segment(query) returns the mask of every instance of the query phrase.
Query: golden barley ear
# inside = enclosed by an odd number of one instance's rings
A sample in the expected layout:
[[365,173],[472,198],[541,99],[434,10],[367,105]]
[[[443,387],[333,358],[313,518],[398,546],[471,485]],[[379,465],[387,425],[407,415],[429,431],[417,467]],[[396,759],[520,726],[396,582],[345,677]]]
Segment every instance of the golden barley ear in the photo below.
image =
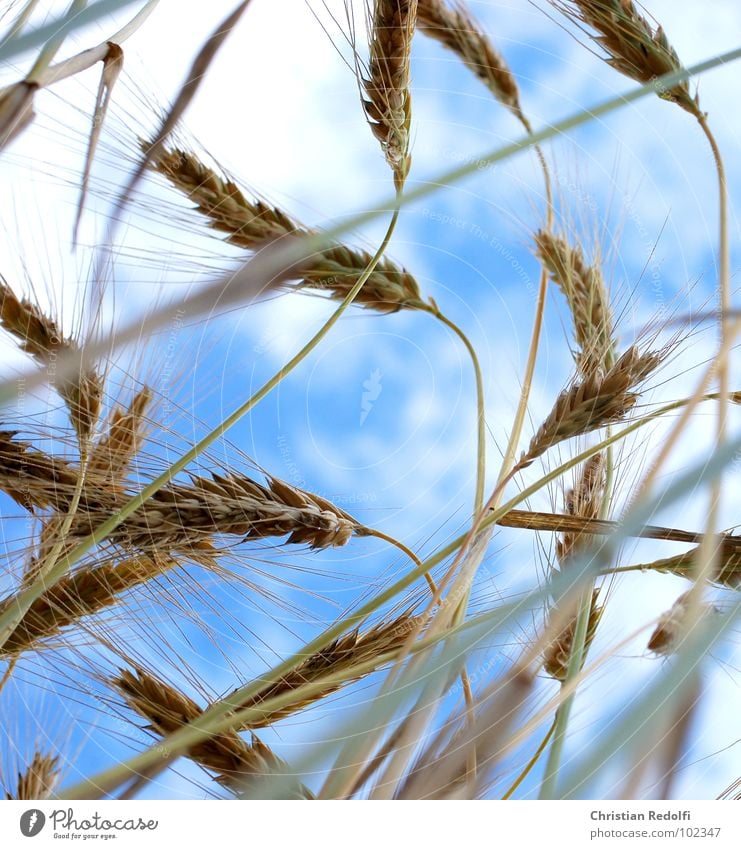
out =
[[146,425],[146,412],[152,401],[152,392],[147,386],[135,394],[127,410],[115,409],[111,414],[105,431],[92,448],[86,470],[87,479],[106,485],[121,488],[134,458],[140,449],[143,441]]
[[579,349],[576,358],[577,369],[582,375],[587,376],[599,370],[604,373],[610,368],[617,345],[609,296],[599,265],[587,263],[580,247],[571,247],[565,238],[556,236],[545,230],[540,230],[534,235],[538,256],[565,297],[572,316],[575,336]]
[[370,56],[367,75],[361,79],[364,93],[363,104],[372,132],[379,142],[393,174],[396,189],[401,191],[410,166],[409,150],[411,123],[410,63],[411,47],[417,16],[417,0],[373,0],[373,9],[370,15]]
[[[606,61],[614,68],[639,83],[646,84],[663,75],[683,70],[680,60],[661,26],[655,29],[638,11],[632,0],[550,0],[552,5],[570,19],[595,31],[593,38],[603,49],[607,55]],[[676,103],[695,117],[701,117],[698,96],[692,97],[687,80],[657,91],[659,97]]]
[[418,0],[417,28],[456,54],[502,105],[509,109],[529,131],[530,126],[521,109],[517,83],[506,61],[496,48],[463,2],[447,4],[442,0]]
[[17,431],[0,431],[0,488],[20,505],[31,512],[38,509],[52,508],[56,510],[60,503],[65,503],[70,498],[78,479],[78,472],[62,460],[53,457],[39,450],[27,442],[16,439]]
[[[270,749],[253,735],[251,746],[235,730],[215,734],[185,751],[188,757],[211,772],[217,782],[237,793],[248,795],[261,780],[280,771],[285,765]],[[122,668],[109,684],[122,695],[128,707],[148,722],[148,729],[157,736],[165,737],[201,717],[203,710],[188,696],[138,667],[134,672]],[[300,782],[295,781],[295,798],[311,798],[311,794]]]
[[[53,374],[57,369],[57,359],[60,354],[81,354],[81,350],[75,341],[66,338],[58,324],[27,299],[19,299],[4,279],[0,275],[0,323],[18,342],[20,347]],[[53,380],[53,384],[68,407],[72,423],[80,441],[87,441],[99,416],[103,391],[103,378],[93,369],[81,369],[79,375]]]
[[[268,699],[288,694],[302,686],[319,680],[330,673],[339,673],[372,661],[377,658],[379,667],[388,661],[388,655],[398,650],[405,644],[419,620],[408,612],[393,619],[381,623],[362,633],[356,630],[338,639],[320,651],[307,657],[289,673],[275,683],[266,686],[248,700],[231,703],[229,695],[225,699],[234,709],[257,708]],[[319,692],[308,696],[297,697],[296,701],[277,709],[267,709],[261,717],[252,719],[244,725],[242,729],[252,729],[266,727],[319,701],[360,677],[355,675],[340,683],[329,684]]]
[[[218,174],[193,153],[173,148],[164,148],[152,159],[152,167],[195,204],[198,211],[208,218],[212,228],[225,234],[228,242],[246,250],[256,251],[277,240],[291,236],[307,237],[318,233],[291,219],[288,214],[259,200],[249,199],[233,180]],[[287,288],[325,292],[334,300],[343,300],[369,265],[372,259],[369,252],[334,243],[301,262],[291,275],[298,283],[286,283]],[[392,313],[404,308],[419,308],[423,302],[417,282],[411,274],[384,256],[378,263],[354,301],[359,306],[381,313]]]
[[622,420],[633,407],[640,396],[633,390],[647,378],[661,363],[662,354],[658,352],[641,353],[636,346],[631,346],[604,375],[598,372],[578,380],[560,394],[552,410],[533,437],[529,446],[518,461],[517,469],[523,469],[553,446],[564,440],[586,434],[603,426]]
[[[104,562],[97,565],[84,567],[64,577],[35,600],[8,638],[0,651],[2,655],[13,656],[32,649],[39,649],[52,638],[60,635],[64,629],[76,625],[84,618],[98,613],[119,602],[125,593],[158,577],[179,564],[175,559],[161,554],[154,554],[150,557],[138,557],[125,559],[119,562]],[[15,597],[11,596],[0,602],[0,612],[14,603]]]
[[18,773],[15,790],[6,790],[5,796],[6,800],[43,800],[51,797],[59,781],[61,772],[58,757],[36,751],[27,769]]
[[[562,681],[566,679],[574,643],[577,622],[578,616],[572,616],[561,628],[558,633],[548,644],[543,653],[544,668],[549,675],[557,680]],[[603,612],[603,607],[597,604],[600,589],[594,589],[592,595],[585,643],[582,655],[582,664],[593,640]],[[551,608],[549,615],[553,618],[560,616],[560,610],[558,605]]]

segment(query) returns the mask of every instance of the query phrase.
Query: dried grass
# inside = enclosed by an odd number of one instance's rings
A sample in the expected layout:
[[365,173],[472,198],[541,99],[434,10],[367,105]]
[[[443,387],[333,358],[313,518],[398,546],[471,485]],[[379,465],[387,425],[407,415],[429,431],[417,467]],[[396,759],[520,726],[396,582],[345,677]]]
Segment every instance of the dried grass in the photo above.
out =
[[529,132],[531,128],[521,109],[517,83],[506,61],[496,48],[463,2],[455,2],[449,5],[441,0],[419,0],[417,23],[418,29],[437,41],[457,55],[502,105],[509,109]]

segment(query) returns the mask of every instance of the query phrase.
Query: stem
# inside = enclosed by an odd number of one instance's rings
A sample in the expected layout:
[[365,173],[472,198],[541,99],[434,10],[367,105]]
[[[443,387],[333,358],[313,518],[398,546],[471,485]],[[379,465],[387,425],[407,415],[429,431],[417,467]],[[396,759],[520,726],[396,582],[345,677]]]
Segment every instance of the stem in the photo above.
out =
[[[39,78],[46,70],[53,60],[56,54],[61,47],[67,35],[66,31],[63,29],[51,37],[44,46],[24,81],[31,84],[36,84]],[[66,17],[73,20],[87,5],[87,0],[73,0]]]
[[[474,371],[477,397],[477,446],[476,479],[473,515],[474,519],[482,511],[484,503],[486,468],[486,420],[485,393],[481,368],[477,353],[469,339],[462,329],[440,311],[435,304],[425,304],[418,308],[428,311],[458,336],[468,351]],[[474,721],[474,699],[468,673],[464,667],[460,676],[468,720],[472,725]],[[475,776],[477,768],[475,747],[471,749],[467,771],[468,777]],[[436,586],[432,583],[433,598],[439,594]],[[465,615],[466,604],[461,604],[461,616]]]
[[0,41],[0,45],[10,41],[21,32],[40,0],[28,0],[23,10],[17,16],[6,35]]
[[80,542],[62,561],[51,568],[45,577],[37,580],[17,597],[0,616],[0,648],[4,645],[8,638],[35,600],[59,580],[74,563],[105,538],[193,460],[209,447],[274,389],[280,382],[304,360],[325,337],[357,296],[384,253],[392,236],[400,211],[400,197],[397,202],[385,235],[371,261],[340,305],[316,334],[302,347],[300,351],[254,394],[147,486],[129,501],[116,513]]
[[[553,743],[550,750],[539,798],[544,799],[554,798],[572,707],[576,694],[576,685],[558,707],[552,728],[553,736]],[[571,650],[565,677],[561,685],[562,692],[582,670],[588,651],[587,641],[589,629],[589,623],[593,602],[593,591],[597,580],[592,580],[584,589],[580,597]],[[606,450],[605,487],[600,506],[598,518],[603,522],[607,519],[613,490],[614,476],[614,463],[613,448],[611,444]],[[609,369],[615,364],[614,343],[610,347],[605,358],[605,368]],[[606,435],[609,440],[612,434],[612,425],[606,427]]]
[[[371,536],[389,543],[398,549],[411,559],[416,567],[421,567],[422,562],[416,554],[403,543],[393,537],[373,528],[364,528],[359,532],[364,536]],[[437,592],[437,587],[431,575],[425,571],[424,576],[433,595]]]
[[718,445],[722,444],[725,438],[727,419],[729,380],[727,348],[726,344],[729,330],[728,317],[730,310],[730,249],[728,231],[728,210],[727,183],[723,158],[714,136],[709,127],[706,116],[701,113],[698,117],[698,121],[710,145],[717,173],[719,198],[719,307],[720,311],[719,324],[721,344],[719,353],[720,363],[718,367],[719,395],[717,437]]
[[515,781],[501,798],[502,801],[509,800],[519,786],[530,773],[544,751],[555,730],[556,724],[555,718],[544,738],[539,745],[534,754],[528,762]]

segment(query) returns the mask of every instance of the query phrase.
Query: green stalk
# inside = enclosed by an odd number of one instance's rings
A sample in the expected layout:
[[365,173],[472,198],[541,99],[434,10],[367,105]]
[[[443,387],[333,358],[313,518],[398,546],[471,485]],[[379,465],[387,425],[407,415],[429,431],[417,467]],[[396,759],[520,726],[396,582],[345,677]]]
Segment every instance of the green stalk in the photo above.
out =
[[456,334],[464,345],[469,355],[473,368],[475,379],[477,403],[477,450],[476,479],[474,503],[474,516],[483,509],[484,499],[486,464],[486,434],[485,411],[485,396],[482,372],[477,354],[474,347],[462,329],[440,311],[437,305],[421,303],[414,308],[428,312]]
[[545,750],[556,728],[556,719],[555,717],[549,729],[533,755],[515,780],[501,798],[502,801],[510,799],[516,790],[530,773]]

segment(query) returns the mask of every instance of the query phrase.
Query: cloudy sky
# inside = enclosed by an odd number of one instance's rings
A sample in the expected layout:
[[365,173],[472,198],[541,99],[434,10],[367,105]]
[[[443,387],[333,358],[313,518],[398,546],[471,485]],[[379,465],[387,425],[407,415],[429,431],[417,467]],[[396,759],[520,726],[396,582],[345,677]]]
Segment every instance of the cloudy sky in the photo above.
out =
[[[471,504],[475,463],[475,399],[470,365],[458,340],[426,315],[375,316],[357,309],[349,312],[323,345],[228,436],[233,446],[213,453],[231,465],[242,453],[276,476],[334,499],[343,509],[429,553],[464,527]],[[206,152],[245,186],[311,226],[328,226],[390,199],[390,175],[359,106],[343,2],[256,0],[216,60],[184,122],[180,139]],[[695,122],[675,105],[648,98],[615,112],[547,145],[559,204],[560,226],[603,257],[624,344],[677,331],[666,321],[712,307],[717,276],[717,189],[708,148]],[[101,218],[135,153],[135,143],[175,92],[204,37],[234,4],[216,0],[197,13],[166,0],[125,47],[126,67],[95,169],[90,211],[84,222],[80,249],[72,255],[69,241],[88,110],[98,81],[92,72],[39,99],[36,127],[6,155],[1,167],[11,189],[13,215],[5,217],[0,249],[5,276],[32,280],[39,300],[51,302],[71,328],[80,314],[81,292]],[[489,475],[493,481],[518,397],[533,313],[539,268],[532,254],[532,233],[545,222],[542,178],[534,158],[527,152],[498,167],[481,167],[469,178],[405,207],[389,252],[471,337],[480,357],[486,381]],[[186,442],[213,426],[277,370],[327,319],[332,308],[319,298],[292,295],[178,330],[171,367],[161,359],[167,333],[148,351],[129,352],[153,386],[173,382],[172,402],[196,413],[172,414],[171,425]],[[517,75],[524,111],[538,129],[630,88],[631,84],[589,51],[544,1],[470,3]],[[117,322],[184,293],[239,261],[239,254],[209,236],[182,200],[156,180],[147,180],[126,222],[106,308]],[[413,165],[408,186],[424,185],[456,165],[473,161],[522,134],[515,121],[450,53],[420,36],[413,54]],[[285,609],[250,607],[265,650],[245,649],[242,668],[257,672],[354,601],[360,591],[405,567],[377,545],[360,545],[341,555],[310,556],[317,573],[290,577],[302,587],[271,585],[289,603],[307,606],[306,582],[316,594],[309,624]],[[677,791],[688,798],[713,796],[737,776],[738,637],[704,670],[708,696]],[[648,6],[687,65],[737,46],[741,40],[741,7],[732,0],[705,5],[653,0]],[[653,677],[662,664],[646,655],[644,634],[605,666],[576,705],[571,753],[577,756],[600,722],[610,721],[634,693],[615,692],[616,674],[631,675],[637,686]],[[547,566],[551,541],[503,531],[497,535],[475,590],[476,608],[530,584]],[[610,646],[669,607],[685,585],[667,576],[642,575],[615,585],[596,650]],[[726,157],[731,201],[741,193],[741,116],[736,105],[740,64],[709,72],[699,83],[700,98]],[[568,315],[558,297],[551,295],[526,434],[528,438],[571,375]],[[716,342],[712,326],[699,323],[650,386],[651,402],[688,395]],[[625,501],[666,427],[655,427],[651,443],[629,443],[620,458],[618,501]],[[704,455],[711,443],[713,417],[700,413],[666,469],[675,474]],[[332,710],[312,722],[287,724],[270,740],[287,753],[332,722]],[[700,530],[706,505],[700,493],[655,521]],[[79,733],[80,769],[101,766],[126,747],[120,740],[99,751]],[[625,548],[625,565],[681,550],[646,543]],[[386,221],[382,215],[346,240],[372,248],[381,239]],[[738,525],[736,480],[729,474],[722,525]],[[193,792],[173,774],[149,789],[152,796]],[[104,38],[116,28],[110,21],[76,38],[79,47]],[[608,771],[593,795],[619,793],[621,779]],[[533,507],[560,506],[561,490],[557,488],[532,500]],[[528,635],[515,630],[504,639],[511,657]],[[355,17],[361,53],[364,45],[362,4],[356,4]],[[229,686],[226,671],[214,669],[213,692]],[[265,553],[290,570],[286,553]],[[739,232],[731,202],[732,244]],[[23,362],[9,351],[9,367]]]

